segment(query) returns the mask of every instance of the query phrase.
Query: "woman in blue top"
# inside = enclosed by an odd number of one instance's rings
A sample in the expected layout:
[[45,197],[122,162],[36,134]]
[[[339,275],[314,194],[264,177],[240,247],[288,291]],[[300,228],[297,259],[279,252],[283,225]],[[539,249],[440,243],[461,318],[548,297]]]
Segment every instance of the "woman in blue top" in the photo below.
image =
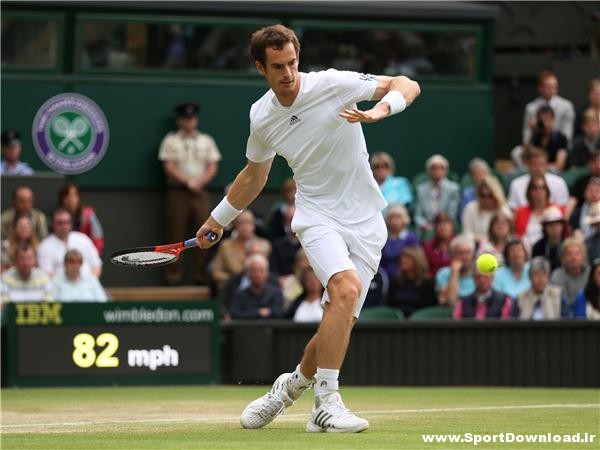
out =
[[395,168],[395,164],[391,155],[385,152],[379,152],[372,155],[370,162],[373,175],[384,197],[389,205],[400,204],[408,207],[412,204],[413,196],[411,185],[407,178],[394,176]]

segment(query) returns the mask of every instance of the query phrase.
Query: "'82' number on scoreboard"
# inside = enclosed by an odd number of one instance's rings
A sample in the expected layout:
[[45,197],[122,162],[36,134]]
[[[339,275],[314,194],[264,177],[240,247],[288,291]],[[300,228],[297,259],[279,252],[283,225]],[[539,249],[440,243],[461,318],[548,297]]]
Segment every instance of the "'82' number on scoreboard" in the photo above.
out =
[[[119,361],[118,357],[114,356],[119,346],[119,340],[113,333],[102,333],[95,338],[91,334],[85,333],[80,333],[75,336],[73,340],[74,350],[72,356],[74,363],[79,367],[84,368],[88,368],[94,365],[104,368],[119,367]],[[96,346],[105,348],[101,352],[97,354],[95,348]]]

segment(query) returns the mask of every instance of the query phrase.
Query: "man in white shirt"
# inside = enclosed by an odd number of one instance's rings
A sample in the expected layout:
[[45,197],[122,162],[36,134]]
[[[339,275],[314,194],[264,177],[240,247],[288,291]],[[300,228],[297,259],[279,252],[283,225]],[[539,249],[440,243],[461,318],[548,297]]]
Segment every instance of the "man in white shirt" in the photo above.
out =
[[97,277],[101,275],[102,267],[102,263],[97,250],[90,238],[86,235],[80,232],[72,231],[72,219],[70,213],[65,208],[58,208],[53,211],[52,218],[52,223],[53,233],[41,241],[38,250],[38,261],[39,267],[52,277],[63,271],[65,253],[70,249],[76,249],[83,255],[83,264],[81,270],[83,274],[91,274]]
[[530,147],[525,151],[523,156],[529,172],[516,178],[511,183],[509,189],[509,194],[507,203],[511,210],[515,211],[519,208],[528,204],[526,194],[527,188],[532,176],[537,177],[543,176],[545,179],[550,191],[550,203],[561,206],[566,207],[569,200],[569,192],[568,187],[564,179],[557,175],[547,171],[547,152],[543,149],[534,147]]
[[[293,373],[282,374],[275,382],[271,391],[248,405],[240,418],[244,428],[259,428],[265,426],[292,404],[315,379],[315,401],[312,416],[307,425],[307,432],[361,432],[370,426],[367,421],[352,414],[344,405],[338,392],[338,376],[347,348],[352,327],[359,314],[371,280],[376,272],[387,233],[381,212],[386,203],[370,170],[366,145],[360,122],[371,123],[401,111],[420,94],[419,84],[405,77],[387,77],[331,70],[307,74],[298,72],[299,42],[293,31],[281,25],[259,29],[251,38],[251,52],[257,69],[266,79],[271,89],[252,106],[250,132],[246,151],[247,165],[237,176],[228,193],[197,232],[198,244],[205,249],[215,244],[204,237],[210,231],[222,236],[223,228],[256,198],[265,185],[275,154],[283,156],[291,167],[297,187],[296,208],[291,230],[296,233],[318,278],[325,287],[323,320],[317,332],[307,345],[302,360]],[[382,99],[375,107],[367,111],[358,111],[356,102]]]
[[528,103],[525,108],[523,124],[523,144],[525,145],[530,143],[533,130],[535,130],[537,123],[536,116],[539,109],[543,106],[549,106],[553,109],[555,117],[555,128],[564,134],[570,143],[572,138],[575,119],[575,111],[572,102],[558,95],[558,81],[556,76],[552,71],[544,70],[538,74],[537,85],[540,96]]

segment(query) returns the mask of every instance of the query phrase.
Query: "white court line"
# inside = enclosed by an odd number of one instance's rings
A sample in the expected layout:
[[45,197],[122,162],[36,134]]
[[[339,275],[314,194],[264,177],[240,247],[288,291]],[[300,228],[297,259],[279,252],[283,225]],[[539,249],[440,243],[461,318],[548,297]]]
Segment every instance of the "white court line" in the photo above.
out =
[[[425,413],[435,413],[456,412],[479,411],[513,410],[536,409],[600,409],[600,404],[594,403],[584,403],[580,404],[546,404],[491,406],[467,407],[443,408],[413,409],[380,410],[368,411],[358,411],[355,413],[367,416],[371,415],[392,414]],[[31,427],[77,427],[89,425],[116,424],[156,423],[197,422],[239,422],[239,415],[231,415],[229,416],[195,417],[181,418],[165,418],[126,420],[109,420],[89,421],[71,422],[37,423],[0,425],[0,429],[11,429]],[[308,414],[286,414],[281,418],[286,419],[295,420],[299,418],[306,418]]]

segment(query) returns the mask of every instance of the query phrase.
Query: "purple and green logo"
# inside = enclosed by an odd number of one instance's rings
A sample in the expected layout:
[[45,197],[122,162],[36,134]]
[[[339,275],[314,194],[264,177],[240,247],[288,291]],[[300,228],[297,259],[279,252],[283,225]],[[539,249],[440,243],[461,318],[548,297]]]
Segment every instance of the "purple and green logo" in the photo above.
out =
[[34,118],[32,132],[34,146],[39,156],[46,165],[57,172],[65,174],[78,174],[88,171],[100,162],[106,151],[109,141],[109,130],[106,118],[102,111],[94,101],[82,95],[73,93],[63,93],[55,96],[46,101],[40,108]]

